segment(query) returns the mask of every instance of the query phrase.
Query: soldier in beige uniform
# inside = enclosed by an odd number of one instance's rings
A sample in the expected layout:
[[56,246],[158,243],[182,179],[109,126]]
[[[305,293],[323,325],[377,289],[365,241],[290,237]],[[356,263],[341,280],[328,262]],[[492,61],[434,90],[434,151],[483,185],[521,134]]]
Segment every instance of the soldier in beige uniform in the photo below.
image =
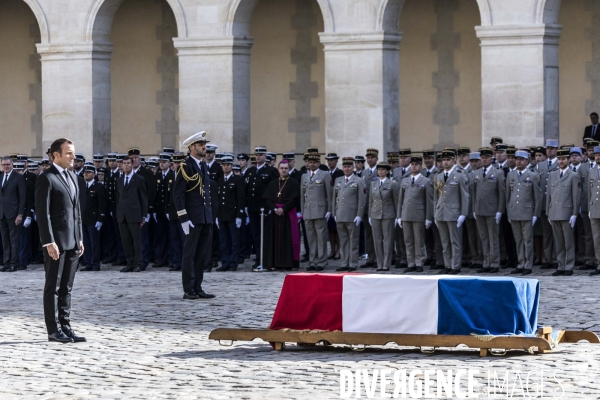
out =
[[483,258],[483,267],[476,272],[480,273],[487,272],[496,273],[499,271],[500,261],[499,236],[499,225],[503,213],[505,209],[505,178],[504,171],[495,168],[491,165],[492,163],[493,152],[491,148],[481,148],[479,151],[482,164],[482,168],[474,172],[473,181],[473,189],[474,193],[473,206],[473,215],[476,220],[479,234],[482,242]]
[[[480,236],[478,231],[476,219],[473,214],[473,201],[469,201],[469,209],[465,223],[465,229],[467,233],[466,243],[468,243],[470,258],[469,269],[478,269],[482,267],[483,263],[483,254]],[[467,171],[467,175],[469,182],[469,195],[472,200],[474,197],[474,173],[481,168],[481,158],[479,152],[473,152],[469,154],[469,162],[470,166]],[[465,243],[465,235],[463,235],[463,247]]]
[[399,195],[397,217],[397,225],[402,227],[405,240],[408,266],[405,272],[422,272],[426,257],[425,246],[425,230],[431,228],[433,217],[433,186],[432,181],[421,174],[422,164],[422,157],[414,156],[411,159],[411,174],[401,181]]
[[377,260],[377,271],[388,271],[392,263],[394,236],[394,228],[396,220],[396,212],[397,208],[399,187],[397,181],[387,177],[391,169],[387,162],[382,162],[378,164],[377,169],[379,179],[371,182],[369,197],[369,223],[372,227],[375,249]]
[[461,169],[457,169],[454,164],[455,152],[451,150],[445,150],[441,153],[443,168],[434,178],[434,219],[439,229],[443,250],[445,267],[438,274],[460,274],[462,257],[462,226],[466,218],[470,199],[467,178]]
[[320,154],[311,152],[308,156],[308,172],[302,176],[301,183],[301,208],[307,231],[307,235],[309,242],[309,266],[306,271],[322,271],[327,265],[327,220],[331,215],[333,188],[333,182],[330,174],[318,168],[320,161]]
[[341,266],[336,271],[351,271],[357,269],[358,259],[358,255],[354,248],[359,244],[353,241],[353,233],[355,229],[359,229],[366,206],[366,186],[365,181],[354,174],[354,158],[350,157],[344,157],[342,165],[344,176],[336,179],[334,183],[333,196],[333,210],[332,212],[336,222],[340,240],[341,260]]
[[572,171],[569,167],[569,163],[570,149],[562,149],[557,152],[559,169],[550,172],[548,180],[547,189],[546,208],[549,220],[552,226],[558,264],[558,270],[551,275],[556,276],[564,275],[568,276],[573,274],[573,269],[575,261],[575,251],[573,230],[580,207],[580,201],[581,183],[579,173]]
[[[399,161],[399,166],[392,170],[392,175],[391,177],[397,181],[399,186],[403,179],[411,174],[411,160],[412,152],[410,148],[399,149],[398,155]],[[396,253],[395,258],[395,268],[407,268],[408,264],[407,259],[407,253],[405,241],[402,228],[397,225],[394,228],[394,245]]]
[[[377,174],[378,150],[373,148],[367,148],[366,155],[367,167],[363,170],[362,175],[366,185],[367,191],[367,206],[368,204],[369,196],[369,190],[372,182],[378,179]],[[365,209],[364,223],[363,221],[365,237],[365,251],[368,257],[368,262],[361,266],[361,268],[372,268],[377,266],[376,254],[374,244],[371,225],[368,222],[368,206]],[[359,230],[354,230],[354,243],[358,243],[360,234]]]
[[517,151],[515,154],[517,169],[508,173],[506,184],[506,212],[514,235],[517,248],[518,258],[518,267],[512,270],[510,274],[516,274],[521,273],[524,275],[532,273],[532,269],[534,257],[533,242],[533,227],[541,215],[542,194],[539,175],[527,168],[530,154],[526,151]]
[[[596,261],[600,260],[600,170],[597,165],[600,165],[600,146],[596,146],[593,151],[595,159],[595,167],[589,171],[588,196],[589,196],[589,216],[591,224]],[[590,273],[591,276],[600,275],[600,264],[598,264],[596,269]]]

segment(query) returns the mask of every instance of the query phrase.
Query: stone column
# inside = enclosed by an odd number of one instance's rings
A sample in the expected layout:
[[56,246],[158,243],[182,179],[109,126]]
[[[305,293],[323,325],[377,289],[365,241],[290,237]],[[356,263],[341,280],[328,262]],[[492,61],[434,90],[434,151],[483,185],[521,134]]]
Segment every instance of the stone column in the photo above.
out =
[[250,51],[252,44],[252,38],[224,37],[208,38],[178,38],[173,40],[178,51],[179,61],[179,120],[180,144],[190,135],[198,131],[206,130],[211,141],[224,150],[233,150],[234,153],[250,151]]
[[111,139],[110,72],[110,58],[113,44],[105,43],[79,42],[81,43],[61,43],[37,44],[38,52],[41,56],[42,67],[43,131],[42,147],[44,152],[56,138],[67,137],[75,142],[77,152],[83,152],[88,159],[95,152],[107,153],[110,149]]
[[363,154],[367,147],[379,148],[381,154],[398,149],[399,137],[399,46],[401,39],[401,33],[371,32],[373,33],[320,33],[321,41],[324,45],[325,57],[326,127],[326,151],[351,156]]
[[502,136],[506,143],[518,145],[542,144],[545,138],[559,138],[559,90],[558,43],[562,28],[557,25],[512,25],[510,26],[482,26],[476,27],[477,34],[481,41],[482,57],[482,145],[488,145],[492,136]]

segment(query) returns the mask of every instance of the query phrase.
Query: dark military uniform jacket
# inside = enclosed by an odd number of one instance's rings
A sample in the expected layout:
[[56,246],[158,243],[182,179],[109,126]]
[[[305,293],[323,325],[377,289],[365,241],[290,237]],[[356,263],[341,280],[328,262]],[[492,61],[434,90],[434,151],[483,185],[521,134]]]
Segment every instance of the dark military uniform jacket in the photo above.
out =
[[173,191],[173,197],[177,215],[181,223],[191,221],[193,225],[202,224],[213,224],[213,218],[211,202],[210,176],[209,178],[208,167],[205,162],[201,161],[199,166],[197,160],[190,156],[185,162],[181,163],[175,180]]
[[246,204],[249,212],[259,213],[261,208],[267,209],[263,196],[264,192],[271,181],[275,179],[278,179],[279,175],[278,171],[273,167],[269,166],[265,163],[261,168],[253,167],[248,170],[246,193]]
[[236,218],[245,219],[245,199],[246,193],[245,182],[243,178],[232,173],[226,180],[224,176],[219,179],[218,184],[219,205],[218,212],[219,221],[235,221]]
[[85,204],[82,210],[82,223],[86,225],[94,225],[98,222],[104,223],[108,207],[106,194],[104,185],[96,181],[92,181],[94,182],[88,189],[87,184],[84,187]]
[[171,188],[173,183],[175,179],[175,175],[170,168],[163,178],[163,173],[160,169],[155,175],[155,180],[157,187],[156,200],[155,204],[154,211],[157,215],[164,216],[169,213],[169,206],[171,195]]

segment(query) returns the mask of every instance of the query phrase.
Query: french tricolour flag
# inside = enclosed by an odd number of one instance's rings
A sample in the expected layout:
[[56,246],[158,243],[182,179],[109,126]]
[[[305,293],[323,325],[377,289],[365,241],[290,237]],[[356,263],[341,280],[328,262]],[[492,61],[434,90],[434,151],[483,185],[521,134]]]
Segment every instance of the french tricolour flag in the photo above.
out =
[[536,332],[539,295],[539,283],[536,279],[464,277],[410,276],[356,274],[314,274],[301,273],[288,275],[285,280],[270,329],[318,330],[371,333],[435,334],[461,335],[478,334],[504,335],[519,334],[532,335]]

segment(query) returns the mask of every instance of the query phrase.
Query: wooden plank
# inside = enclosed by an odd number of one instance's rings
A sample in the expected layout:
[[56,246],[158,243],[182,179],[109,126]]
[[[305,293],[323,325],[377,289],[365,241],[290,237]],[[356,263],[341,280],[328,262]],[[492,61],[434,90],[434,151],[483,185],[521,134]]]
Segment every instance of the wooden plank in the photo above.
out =
[[513,349],[520,349],[527,350],[531,347],[536,347],[540,350],[546,350],[551,351],[551,347],[548,341],[542,338],[532,337],[495,337],[489,340],[481,340],[474,336],[450,335],[387,334],[373,333],[316,332],[269,330],[236,329],[219,328],[210,332],[209,339],[219,340],[250,341],[259,338],[267,342],[276,343],[282,343],[286,342],[315,344],[321,341],[326,341],[331,344],[354,345],[378,345],[383,346],[389,343],[395,343],[400,346],[431,347],[454,347],[463,344],[470,348],[476,348]]
[[480,357],[484,357],[489,356],[490,352],[489,353],[489,349],[485,348],[481,348],[480,351]]
[[563,337],[559,339],[559,343],[576,343],[580,340],[586,340],[590,343],[600,343],[600,338],[593,332],[587,331],[581,330],[583,331],[564,331]]
[[542,335],[543,334],[551,334],[553,330],[552,327],[540,327],[542,328],[538,328],[537,333],[538,334]]

